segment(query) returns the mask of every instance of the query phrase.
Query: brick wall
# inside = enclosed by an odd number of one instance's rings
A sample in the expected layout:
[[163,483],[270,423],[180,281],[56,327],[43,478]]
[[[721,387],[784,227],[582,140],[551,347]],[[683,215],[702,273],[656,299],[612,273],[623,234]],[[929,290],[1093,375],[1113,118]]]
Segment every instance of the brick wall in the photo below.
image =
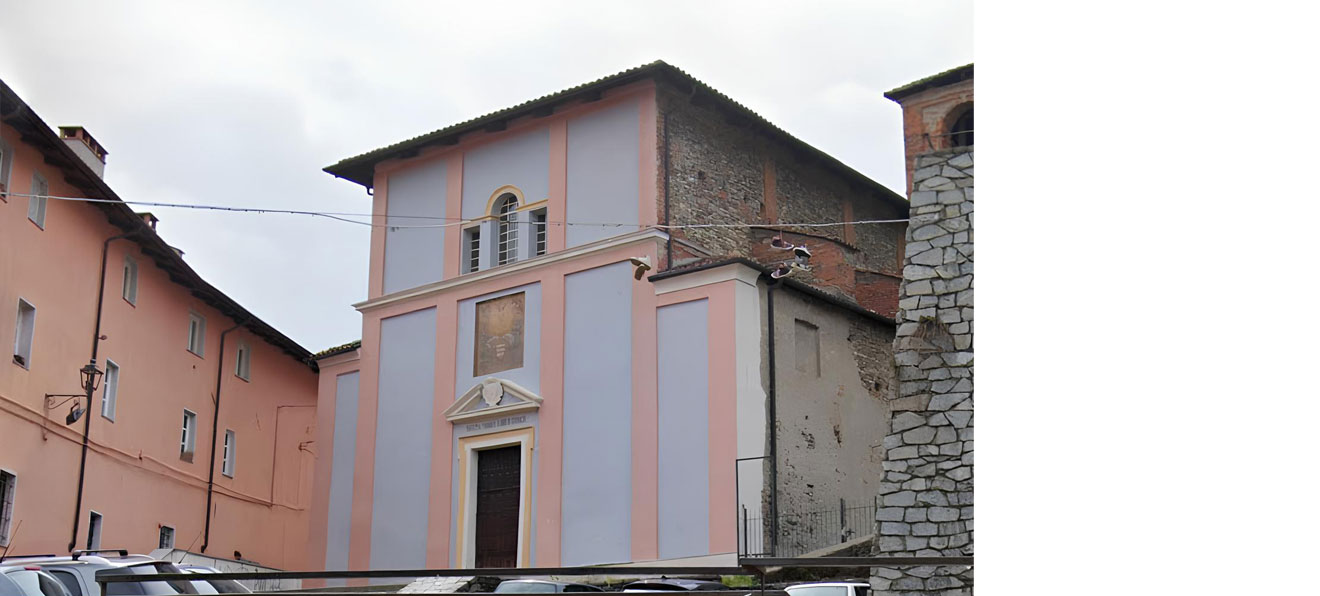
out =
[[[659,154],[669,158],[669,206],[671,223],[805,223],[907,218],[906,206],[896,206],[855,187],[853,183],[756,130],[754,126],[729,123],[724,114],[710,105],[693,105],[688,96],[661,85],[658,91]],[[797,279],[891,317],[897,311],[897,291],[878,278],[900,276],[905,223],[794,229],[784,235],[785,240],[810,247],[812,272],[795,274]],[[673,237],[700,247],[710,257],[742,256],[770,265],[786,260],[786,254],[767,245],[776,232],[771,229],[709,228],[672,231]],[[675,267],[699,255],[675,242]],[[658,218],[664,221],[664,202],[660,202]],[[665,179],[662,171],[660,193],[663,198]]]
[[908,196],[913,191],[913,179],[918,156],[932,151],[952,148],[948,135],[949,127],[965,107],[974,101],[973,80],[968,79],[951,85],[929,89],[902,99],[903,119]]

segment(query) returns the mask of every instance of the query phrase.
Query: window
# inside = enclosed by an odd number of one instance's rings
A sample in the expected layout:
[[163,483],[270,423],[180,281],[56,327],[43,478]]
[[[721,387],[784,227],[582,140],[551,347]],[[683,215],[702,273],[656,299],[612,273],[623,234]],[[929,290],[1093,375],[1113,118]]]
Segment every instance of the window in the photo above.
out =
[[811,377],[820,377],[819,338],[818,328],[811,323],[801,320],[795,320],[794,337],[795,369]]
[[239,342],[236,352],[235,375],[245,380],[250,380],[250,349],[246,343]]
[[464,273],[470,273],[479,271],[480,267],[480,253],[481,249],[480,236],[480,226],[474,226],[464,230],[464,242],[466,257],[464,264]]
[[21,298],[18,303],[17,320],[13,359],[15,363],[26,368],[30,368],[35,321],[35,306]]
[[117,393],[120,369],[118,365],[112,361],[107,360],[103,383],[103,391],[102,416],[112,421],[116,418],[115,417],[117,398]]
[[173,527],[162,525],[159,530],[159,537],[158,548],[165,549],[170,549],[174,548],[174,536],[175,532]]
[[126,255],[124,262],[123,273],[122,298],[131,304],[136,304],[138,280],[138,263],[130,256]]
[[949,131],[952,145],[956,147],[960,147],[973,146],[973,134],[974,130],[973,121],[973,109],[970,104],[957,117]]
[[89,550],[99,549],[101,544],[102,515],[94,511],[89,511],[89,521],[86,548]]
[[30,192],[29,201],[28,218],[44,230],[47,199],[46,195],[49,195],[49,185],[45,178],[37,172],[33,172]]
[[534,255],[538,256],[546,254],[547,250],[547,211],[544,207],[531,212],[531,218],[533,231],[535,239],[535,248]]
[[222,472],[224,475],[232,478],[234,474],[236,454],[236,442],[235,431],[226,429],[224,437],[222,467]]
[[46,569],[49,573],[62,583],[68,591],[71,596],[82,596],[83,592],[77,578],[71,572],[53,569]]
[[10,181],[10,175],[13,157],[13,152],[9,145],[0,140],[0,201],[7,201]]
[[196,431],[196,414],[190,411],[185,409],[183,415],[183,421],[180,456],[187,461],[191,462],[195,451]]
[[203,355],[206,322],[204,317],[195,313],[190,313],[189,327],[188,346],[189,351],[199,356]]
[[16,475],[8,471],[0,470],[0,546],[8,547],[10,543],[10,534],[13,515],[17,480]]
[[516,261],[517,257],[518,233],[516,220],[517,198],[512,195],[504,195],[497,204],[498,224],[497,265],[502,265]]

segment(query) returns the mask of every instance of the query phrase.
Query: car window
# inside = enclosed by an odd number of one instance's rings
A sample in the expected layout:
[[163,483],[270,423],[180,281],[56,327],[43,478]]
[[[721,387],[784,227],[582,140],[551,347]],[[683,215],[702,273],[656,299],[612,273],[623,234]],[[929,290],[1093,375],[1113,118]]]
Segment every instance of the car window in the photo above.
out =
[[37,571],[24,569],[6,573],[5,577],[18,586],[20,596],[69,596],[63,585],[48,575]]
[[601,592],[602,590],[593,586],[572,584],[564,587],[564,592]]
[[50,574],[63,584],[71,596],[83,596],[83,592],[77,577],[71,572],[59,570],[46,570]]
[[534,593],[557,593],[557,585],[549,583],[521,581],[514,580],[501,582],[495,589],[495,593],[517,593],[521,594]]
[[[105,596],[166,596],[176,594],[198,594],[199,592],[193,582],[184,580],[158,581],[144,580],[134,582],[115,582],[105,584]],[[160,574],[184,573],[179,569],[170,563],[156,562],[101,570],[96,573],[97,577],[113,575],[137,575],[146,576]]]
[[847,586],[791,586],[786,589],[790,596],[849,596]]

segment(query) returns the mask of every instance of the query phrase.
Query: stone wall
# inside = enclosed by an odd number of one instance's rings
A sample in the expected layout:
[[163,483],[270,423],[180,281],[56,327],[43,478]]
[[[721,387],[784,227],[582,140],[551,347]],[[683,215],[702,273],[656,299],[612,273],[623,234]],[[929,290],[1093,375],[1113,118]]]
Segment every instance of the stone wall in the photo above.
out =
[[[884,476],[879,489],[881,505],[877,511],[875,553],[881,556],[963,556],[973,554],[973,339],[974,323],[973,296],[973,151],[968,147],[917,156],[903,279],[900,289],[898,323],[894,350],[899,382],[888,434],[882,443],[885,449]],[[946,595],[971,594],[973,572],[967,567],[928,567],[876,568],[870,581],[877,594],[934,593]]]
[[[750,223],[757,224],[835,222],[906,218],[908,206],[878,196],[849,179],[824,168],[816,157],[808,156],[768,137],[753,124],[729,122],[726,114],[710,104],[693,104],[690,96],[662,84],[658,90],[658,152],[662,159],[668,154],[669,175],[660,174],[658,194],[661,198],[668,185],[670,223]],[[791,230],[784,239],[808,246],[813,253],[811,272],[796,273],[793,277],[891,317],[896,310],[896,290],[905,225],[899,223],[837,226]],[[771,234],[768,228],[709,228],[673,230],[676,267],[698,258],[742,256],[770,265],[784,260],[784,252],[765,249]],[[665,221],[663,198],[659,206],[658,220]],[[683,246],[684,242],[701,248],[695,251]]]

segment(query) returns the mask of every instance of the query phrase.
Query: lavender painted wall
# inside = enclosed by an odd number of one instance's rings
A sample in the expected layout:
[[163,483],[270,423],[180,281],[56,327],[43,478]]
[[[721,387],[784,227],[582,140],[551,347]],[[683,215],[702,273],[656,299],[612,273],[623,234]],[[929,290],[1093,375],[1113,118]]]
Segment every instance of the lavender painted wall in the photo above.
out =
[[[567,124],[567,218],[569,222],[628,223],[638,221],[640,102],[630,101],[571,120]],[[566,229],[567,246],[572,247],[635,230],[629,227],[573,225]]]
[[436,309],[428,308],[381,320],[379,356],[379,376],[372,512],[370,568],[425,568],[429,501],[430,458],[432,449],[431,413],[435,396]]
[[631,298],[634,284],[629,263],[618,263],[569,275],[565,281],[564,389],[561,564],[572,565],[623,562],[630,561],[631,493],[631,335],[632,327]]
[[327,520],[327,534],[325,564],[325,570],[348,570],[351,517],[351,511],[357,425],[359,372],[355,371],[336,377],[335,414],[331,451],[331,471]]
[[709,554],[709,537],[708,382],[708,300],[702,299],[659,308],[657,315],[658,337],[658,457],[659,461],[658,530],[659,555],[661,559]]
[[[442,280],[444,228],[399,228],[385,228],[384,293],[390,293]],[[421,216],[441,218],[445,216],[447,169],[446,163],[442,161],[423,164],[389,175],[386,206],[389,225],[412,226],[443,223],[441,219],[421,219],[399,216]]]
[[463,164],[463,182],[462,215],[465,219],[486,215],[486,206],[492,195],[498,188],[507,185],[517,186],[523,193],[526,202],[534,202],[548,198],[549,188],[549,128],[542,128],[481,146],[465,153]]

